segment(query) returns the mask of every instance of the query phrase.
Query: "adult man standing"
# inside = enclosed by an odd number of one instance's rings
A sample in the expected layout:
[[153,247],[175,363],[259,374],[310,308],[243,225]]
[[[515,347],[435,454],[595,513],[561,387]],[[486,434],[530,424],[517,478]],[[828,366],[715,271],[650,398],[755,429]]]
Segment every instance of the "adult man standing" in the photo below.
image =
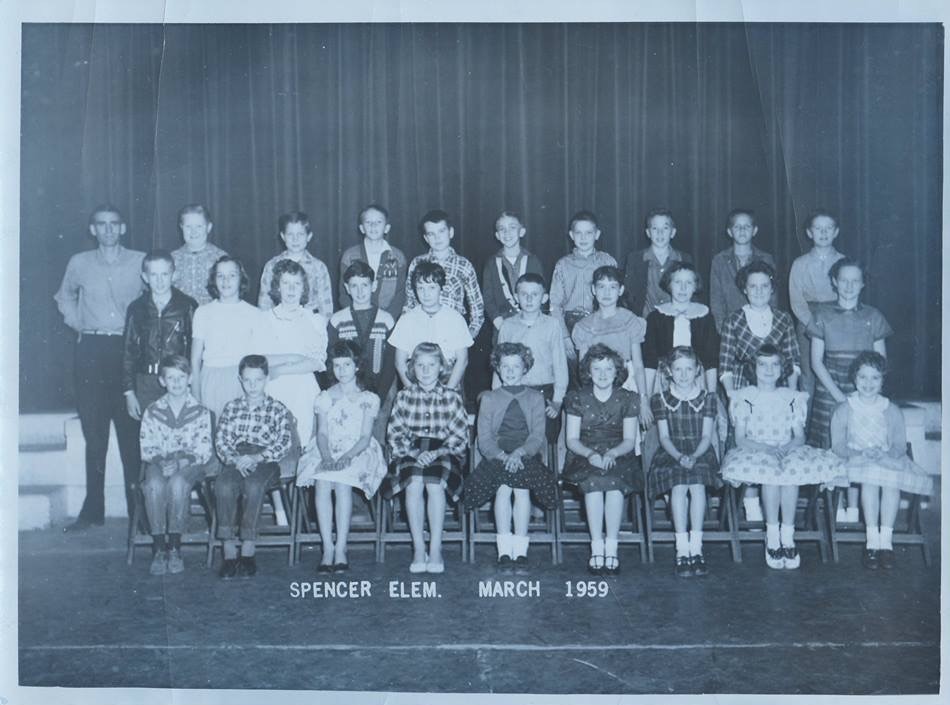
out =
[[138,481],[140,465],[137,421],[128,415],[122,383],[123,334],[127,307],[142,291],[141,267],[145,253],[127,249],[119,243],[126,230],[124,218],[118,209],[110,205],[100,205],[93,210],[89,223],[89,232],[98,242],[97,249],[73,255],[68,263],[61,286],[54,297],[67,325],[78,333],[75,355],[75,387],[77,407],[85,442],[86,496],[78,519],[64,531],[81,531],[104,522],[104,481],[110,422],[114,422],[124,471],[127,506],[131,517],[134,498],[132,491]]

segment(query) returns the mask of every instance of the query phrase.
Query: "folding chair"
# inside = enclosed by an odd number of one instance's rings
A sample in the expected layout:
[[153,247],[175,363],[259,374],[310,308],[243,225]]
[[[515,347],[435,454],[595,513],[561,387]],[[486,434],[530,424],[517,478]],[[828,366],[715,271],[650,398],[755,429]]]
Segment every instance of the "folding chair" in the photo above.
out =
[[[728,543],[734,563],[742,561],[739,537],[736,530],[735,505],[729,499],[728,489],[711,490],[708,486],[706,490],[707,504],[703,526],[703,543]],[[668,495],[652,498],[646,497],[646,531],[648,539],[647,557],[650,562],[654,561],[656,543],[675,543],[675,537]]]
[[[820,486],[804,486],[800,491],[796,512],[795,527],[795,544],[813,542],[817,543],[821,562],[827,562],[830,544],[826,523],[821,515],[822,507],[826,502]],[[764,549],[766,542],[765,521],[752,522],[741,517],[738,508],[741,504],[748,486],[744,484],[737,488],[727,485],[725,499],[729,504],[729,516],[734,519],[735,531],[741,547],[741,542],[750,542],[761,543]]]
[[[293,493],[291,522],[294,527],[294,563],[299,562],[301,547],[306,544],[322,543],[316,518],[316,486],[308,487],[295,487]],[[374,498],[366,499],[362,492],[353,487],[352,492],[358,499],[353,503],[354,508],[348,536],[348,545],[370,543],[373,548],[374,561],[379,559],[379,539],[377,513],[378,504]],[[366,509],[362,512],[355,511],[361,507]],[[334,530],[334,541],[337,534]]]

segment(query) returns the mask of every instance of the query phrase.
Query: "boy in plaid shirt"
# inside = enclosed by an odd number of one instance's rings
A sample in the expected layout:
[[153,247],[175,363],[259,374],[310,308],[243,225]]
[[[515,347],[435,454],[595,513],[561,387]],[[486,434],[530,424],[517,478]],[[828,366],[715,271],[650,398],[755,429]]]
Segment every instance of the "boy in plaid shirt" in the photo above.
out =
[[[223,541],[224,560],[219,575],[227,580],[237,575],[249,577],[256,573],[255,542],[259,515],[266,490],[277,482],[280,476],[279,462],[292,450],[294,419],[284,405],[266,394],[265,389],[269,371],[266,358],[261,355],[247,355],[239,362],[239,372],[244,396],[226,403],[215,436],[216,451],[224,466],[216,481],[215,491],[219,538]],[[242,494],[244,499],[240,522],[241,556],[238,560],[238,541],[234,536],[238,521],[238,501]]]

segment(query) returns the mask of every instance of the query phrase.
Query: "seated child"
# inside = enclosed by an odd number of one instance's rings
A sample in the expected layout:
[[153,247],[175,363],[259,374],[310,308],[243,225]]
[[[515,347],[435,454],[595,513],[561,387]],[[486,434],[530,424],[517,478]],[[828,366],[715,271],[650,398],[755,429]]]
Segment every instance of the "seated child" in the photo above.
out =
[[[413,544],[413,558],[409,569],[411,573],[443,573],[442,536],[447,492],[453,502],[459,498],[462,486],[462,469],[469,440],[468,418],[461,395],[455,390],[443,385],[439,381],[447,371],[447,364],[439,345],[422,341],[412,352],[407,370],[410,386],[398,393],[388,425],[387,438],[391,458],[390,471],[381,488],[384,497],[389,498],[405,489],[407,517]],[[428,554],[424,541],[424,525],[426,513],[429,519],[430,540]],[[428,500],[423,502],[424,490]]]
[[867,545],[863,560],[865,567],[872,570],[878,567],[890,570],[894,568],[894,554],[892,542],[893,529],[899,508],[901,492],[930,495],[934,488],[933,478],[907,456],[905,423],[900,409],[881,394],[887,361],[880,353],[867,351],[859,354],[851,364],[850,377],[856,389],[834,412],[831,426],[832,450],[845,461],[843,465],[850,482],[861,483],[861,501],[867,537]]
[[419,231],[430,248],[428,253],[413,258],[408,267],[406,286],[407,309],[412,309],[421,303],[417,297],[414,276],[415,269],[423,262],[429,262],[440,265],[445,274],[445,281],[441,286],[440,295],[442,304],[453,309],[464,317],[468,308],[468,330],[473,339],[477,337],[484,321],[484,303],[474,267],[469,260],[455,252],[451,245],[451,241],[454,236],[454,228],[448,214],[441,210],[431,210],[423,216],[419,224]]
[[804,445],[804,428],[808,407],[807,393],[776,386],[783,375],[784,360],[780,350],[772,344],[763,344],[755,354],[755,386],[747,386],[735,391],[730,400],[730,414],[734,428],[736,446],[726,454],[722,467],[722,478],[736,486],[742,483],[761,484],[766,527],[766,564],[773,569],[797,569],[801,563],[794,541],[795,519],[800,486],[828,482],[837,476],[839,463],[831,452]]
[[[331,346],[329,354],[334,385],[317,396],[314,406],[317,422],[315,437],[301,457],[298,466],[296,483],[299,488],[316,484],[316,506],[323,553],[318,569],[320,573],[340,573],[348,570],[347,543],[351,517],[353,488],[360,489],[368,499],[373,497],[387,470],[381,447],[371,433],[379,410],[379,397],[364,388],[362,364],[364,359],[358,344],[352,340],[339,340]],[[334,508],[332,498],[333,493],[336,497],[336,518],[337,540],[333,542]]]
[[[582,210],[573,215],[570,222],[568,235],[574,246],[572,252],[558,260],[553,271],[550,293],[550,314],[564,323],[570,334],[576,322],[592,313],[594,300],[592,292],[592,273],[598,268],[604,266],[616,266],[617,262],[610,254],[596,249],[595,245],[601,234],[596,217],[591,211]],[[568,353],[573,356],[573,349]]]
[[182,233],[184,244],[171,253],[174,263],[173,285],[201,305],[209,303],[212,299],[207,287],[210,270],[219,259],[228,253],[208,240],[213,227],[211,215],[207,208],[199,204],[188,204],[179,211],[179,227]]
[[[587,569],[593,574],[607,573],[613,575],[619,573],[618,540],[624,504],[624,495],[643,490],[642,470],[635,448],[639,407],[638,394],[621,388],[628,372],[618,353],[598,342],[590,347],[579,365],[581,388],[568,393],[564,403],[567,416],[566,437],[567,454],[563,476],[564,481],[576,485],[583,491],[587,518],[591,539],[591,555]],[[606,526],[606,541],[603,531]]]
[[153,538],[153,558],[150,568],[151,575],[175,574],[184,571],[184,563],[180,552],[181,536],[186,526],[192,487],[205,476],[206,466],[212,455],[211,413],[199,404],[189,392],[191,366],[183,355],[168,355],[161,359],[159,379],[167,393],[145,409],[140,430],[140,443],[143,466],[143,489],[146,511]]
[[519,215],[504,210],[497,218],[495,224],[495,238],[502,244],[502,248],[488,260],[483,270],[482,291],[487,319],[492,322],[493,330],[496,334],[504,319],[518,312],[519,308],[515,287],[520,277],[530,272],[543,277],[543,267],[538,257],[522,247],[521,243],[526,231]]
[[498,343],[522,343],[530,350],[535,363],[525,373],[523,384],[543,392],[546,404],[546,436],[549,443],[556,442],[561,428],[560,414],[569,379],[566,350],[567,346],[572,346],[562,323],[551,316],[542,313],[541,309],[547,298],[544,280],[539,274],[528,272],[517,279],[515,290],[519,306],[517,313],[504,319],[498,332]]
[[127,310],[124,334],[123,363],[123,387],[128,414],[140,421],[143,410],[165,392],[159,378],[159,364],[166,355],[191,355],[192,321],[197,305],[194,300],[171,285],[175,268],[172,256],[164,250],[155,250],[146,255],[142,263],[142,277],[149,289],[131,303]]
[[422,259],[412,271],[411,283],[419,304],[405,312],[398,320],[389,339],[389,344],[395,348],[395,368],[405,388],[411,386],[408,361],[411,354],[421,342],[432,342],[438,346],[448,365],[446,369],[447,378],[442,381],[451,389],[459,389],[468,361],[468,348],[475,343],[460,313],[443,304],[441,295],[446,283],[446,272],[439,264]]
[[377,285],[374,272],[368,263],[355,259],[343,273],[343,285],[350,303],[347,307],[334,313],[330,319],[327,331],[331,349],[338,340],[351,340],[357,342],[362,355],[359,367],[368,389],[376,393],[381,400],[380,413],[376,416],[373,433],[378,442],[383,443],[386,425],[395,395],[395,364],[392,346],[385,344],[396,323],[392,315],[372,302]]
[[662,494],[669,493],[675,535],[676,573],[679,577],[702,576],[708,573],[702,550],[703,523],[706,509],[706,486],[720,487],[718,460],[712,447],[713,425],[717,410],[717,395],[704,390],[702,365],[692,347],[676,346],[665,361],[670,379],[669,388],[654,395],[651,400],[653,415],[656,421],[660,446],[653,457],[648,478],[648,500]]
[[[514,566],[517,572],[527,569],[528,529],[531,505],[530,492],[534,492],[537,502],[545,508],[554,509],[557,501],[555,476],[542,462],[540,455],[544,442],[545,406],[543,394],[523,385],[524,376],[534,363],[532,353],[525,345],[518,343],[498,343],[491,354],[491,364],[504,385],[481,396],[478,419],[478,447],[484,459],[465,481],[465,509],[476,510],[493,498],[499,566],[503,568]],[[511,531],[512,517],[512,492],[514,496],[514,536]]]
[[309,219],[306,213],[297,211],[281,215],[278,223],[280,239],[285,243],[286,249],[268,261],[263,268],[260,284],[258,307],[264,311],[275,306],[270,295],[275,266],[280,260],[290,259],[302,266],[306,273],[310,295],[307,308],[320,313],[328,320],[333,312],[332,287],[329,271],[323,261],[313,256],[306,248],[313,236]]
[[[239,576],[250,577],[256,573],[255,548],[258,520],[265,492],[277,483],[280,477],[279,462],[293,450],[294,420],[285,406],[267,394],[268,364],[265,356],[253,354],[243,357],[238,366],[244,395],[227,403],[218,422],[215,438],[216,451],[224,467],[216,479],[215,488],[216,511],[218,522],[218,538],[222,539],[224,558],[219,574],[224,580]],[[238,523],[238,503],[243,496],[242,509]],[[239,559],[237,533],[242,542]]]
[[373,273],[374,284],[371,293],[371,305],[387,312],[395,319],[401,314],[405,304],[405,290],[407,275],[407,259],[402,251],[389,243],[386,237],[390,230],[389,215],[385,208],[375,203],[365,207],[359,214],[359,229],[363,236],[361,243],[345,250],[340,260],[340,305],[346,307],[351,303],[352,299],[346,285],[346,273],[352,264],[359,261],[367,264]]

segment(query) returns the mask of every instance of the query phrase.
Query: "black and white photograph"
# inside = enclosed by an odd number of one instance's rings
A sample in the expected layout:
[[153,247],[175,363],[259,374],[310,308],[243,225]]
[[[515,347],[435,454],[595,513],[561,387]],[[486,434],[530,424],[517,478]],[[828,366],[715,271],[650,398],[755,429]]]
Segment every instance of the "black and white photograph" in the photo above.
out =
[[933,3],[444,3],[169,3],[13,3],[6,7],[3,136],[4,309],[0,604],[2,703],[341,702],[633,702],[657,697],[768,702],[780,697],[936,704],[947,691],[942,644],[942,476],[946,10]]

